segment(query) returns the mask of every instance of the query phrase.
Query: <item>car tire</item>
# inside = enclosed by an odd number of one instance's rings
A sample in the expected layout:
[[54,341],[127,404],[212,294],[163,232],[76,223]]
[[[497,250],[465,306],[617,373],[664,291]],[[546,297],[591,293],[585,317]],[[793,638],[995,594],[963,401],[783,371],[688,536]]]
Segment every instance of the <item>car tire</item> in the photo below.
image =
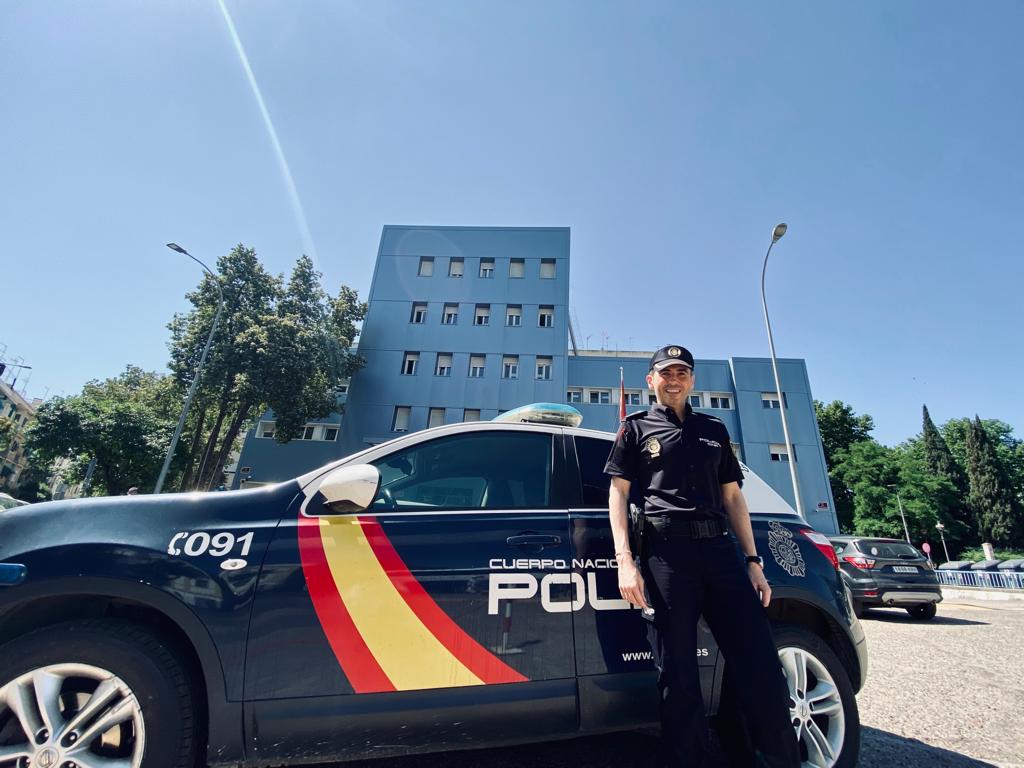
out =
[[[860,721],[854,690],[845,668],[833,650],[816,634],[800,626],[774,624],[773,632],[791,695],[791,720],[798,735],[803,765],[824,768],[851,768],[857,764],[860,742]],[[802,710],[797,702],[808,702],[808,710]],[[801,716],[801,711],[809,713],[805,718]],[[802,671],[803,683],[798,679]]]
[[925,603],[906,608],[906,610],[911,617],[918,620],[930,620],[935,617],[937,610],[935,603]]
[[92,757],[118,760],[133,768],[192,768],[198,747],[194,697],[185,668],[173,648],[144,626],[128,622],[99,620],[63,623],[33,631],[0,647],[0,740],[6,750],[23,743],[26,761],[33,765],[89,765]]

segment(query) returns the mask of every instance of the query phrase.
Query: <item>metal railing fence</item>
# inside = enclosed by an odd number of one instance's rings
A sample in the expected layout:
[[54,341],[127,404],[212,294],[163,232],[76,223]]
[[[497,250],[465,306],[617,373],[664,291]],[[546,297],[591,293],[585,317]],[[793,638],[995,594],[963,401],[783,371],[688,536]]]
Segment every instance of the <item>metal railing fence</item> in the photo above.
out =
[[951,586],[999,589],[1024,590],[1024,572],[1002,571],[973,571],[943,570],[939,569],[935,571],[940,584]]

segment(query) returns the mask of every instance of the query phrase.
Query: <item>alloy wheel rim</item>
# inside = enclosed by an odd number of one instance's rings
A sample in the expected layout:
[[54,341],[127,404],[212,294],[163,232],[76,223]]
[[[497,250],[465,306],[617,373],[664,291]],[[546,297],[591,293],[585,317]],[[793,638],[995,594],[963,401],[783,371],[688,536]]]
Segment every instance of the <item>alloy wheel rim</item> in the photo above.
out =
[[66,663],[39,667],[8,681],[0,682],[0,768],[140,768],[145,746],[145,730],[140,706],[134,693],[121,679],[107,670],[86,664]]
[[838,687],[825,665],[809,651],[798,647],[787,647],[779,650],[779,658],[785,673],[789,693],[790,719],[801,747],[803,765],[815,768],[831,768],[839,758],[845,738],[845,722],[843,706]]

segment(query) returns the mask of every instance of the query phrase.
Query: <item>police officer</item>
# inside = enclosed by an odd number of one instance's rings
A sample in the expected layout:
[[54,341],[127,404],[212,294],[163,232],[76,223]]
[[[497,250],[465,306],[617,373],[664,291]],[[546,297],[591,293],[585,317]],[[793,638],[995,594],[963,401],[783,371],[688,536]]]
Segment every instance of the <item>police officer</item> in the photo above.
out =
[[[697,666],[697,622],[703,613],[727,662],[746,721],[756,765],[796,767],[800,765],[799,748],[789,718],[788,691],[765,611],[772,596],[756,548],[748,511],[740,487],[743,473],[731,449],[729,431],[719,419],[692,411],[688,401],[695,382],[693,356],[684,347],[673,345],[658,349],[652,357],[647,382],[658,398],[648,411],[628,416],[619,431],[604,471],[612,477],[609,504],[621,595],[631,603],[654,610],[650,638],[659,673],[663,738],[670,765],[703,766],[711,760],[710,741]],[[646,523],[643,556],[638,571],[629,543],[627,513],[631,490],[642,506]]]

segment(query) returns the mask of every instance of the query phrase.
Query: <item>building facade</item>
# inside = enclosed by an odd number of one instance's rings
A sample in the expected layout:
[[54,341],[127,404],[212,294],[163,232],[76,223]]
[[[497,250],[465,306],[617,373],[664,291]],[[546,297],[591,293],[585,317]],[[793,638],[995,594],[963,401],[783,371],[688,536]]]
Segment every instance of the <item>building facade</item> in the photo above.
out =
[[[584,426],[611,431],[617,429],[620,367],[624,377],[628,412],[644,409],[654,398],[645,381],[650,353],[576,349],[569,325],[570,232],[567,228],[388,227],[383,230],[358,349],[367,362],[347,386],[343,412],[309,424],[302,438],[283,445],[273,441],[273,413],[264,414],[244,442],[234,486],[282,480],[403,433],[446,423],[490,419],[502,412],[531,402],[568,402],[583,412]],[[767,358],[697,359],[693,407],[721,418],[729,428],[737,455],[792,504],[793,497],[779,408],[786,407],[807,520],[822,531],[838,530],[804,361],[792,359],[779,360],[784,405],[775,394],[770,362]]]
[[42,402],[39,398],[28,400],[8,383],[0,380],[0,418],[7,419],[9,431],[0,446],[0,490],[9,493],[18,489],[22,475],[27,466],[24,445],[25,431],[35,419],[36,410]]

